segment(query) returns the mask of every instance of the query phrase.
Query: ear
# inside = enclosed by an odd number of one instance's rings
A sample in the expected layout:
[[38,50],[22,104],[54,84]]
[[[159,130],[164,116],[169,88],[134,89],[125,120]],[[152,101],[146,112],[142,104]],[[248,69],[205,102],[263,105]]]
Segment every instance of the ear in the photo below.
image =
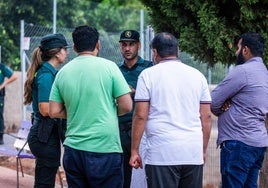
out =
[[242,54],[246,56],[250,54],[251,54],[251,53],[250,49],[246,46],[243,48],[242,49]]
[[62,50],[58,51],[55,55],[56,59],[57,58],[60,56],[61,52],[61,51]]
[[156,49],[153,49],[153,56],[156,57],[158,56],[158,53]]
[[138,42],[138,49],[139,51],[141,47],[141,43],[139,42]]
[[72,47],[75,52],[77,53],[77,49],[75,45],[72,46]]
[[101,48],[100,40],[99,39],[96,45],[96,49],[99,51]]
[[157,64],[159,61],[159,57],[158,53],[156,49],[153,49],[153,57],[152,57],[155,63]]

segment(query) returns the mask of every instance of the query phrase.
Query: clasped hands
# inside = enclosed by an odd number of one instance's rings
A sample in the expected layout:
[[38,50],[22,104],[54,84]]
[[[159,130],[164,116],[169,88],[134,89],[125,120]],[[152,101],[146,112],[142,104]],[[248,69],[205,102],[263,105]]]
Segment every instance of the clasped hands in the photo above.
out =
[[227,99],[229,100],[226,100],[223,104],[221,108],[222,111],[227,111],[231,106],[231,100]]

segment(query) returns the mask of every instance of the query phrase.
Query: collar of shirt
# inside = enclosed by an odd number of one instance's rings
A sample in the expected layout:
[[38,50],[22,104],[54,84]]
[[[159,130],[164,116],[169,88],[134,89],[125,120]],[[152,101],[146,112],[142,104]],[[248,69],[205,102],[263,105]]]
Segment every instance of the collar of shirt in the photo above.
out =
[[45,61],[43,64],[43,67],[48,69],[49,70],[50,70],[53,75],[56,75],[57,71],[49,62]]
[[[135,65],[130,68],[130,69],[134,68],[140,64],[142,64],[144,61],[144,59],[139,56],[138,55],[138,60],[135,64]],[[126,65],[124,61],[122,61],[121,63],[120,61],[119,67],[123,67],[127,69],[129,69]]]

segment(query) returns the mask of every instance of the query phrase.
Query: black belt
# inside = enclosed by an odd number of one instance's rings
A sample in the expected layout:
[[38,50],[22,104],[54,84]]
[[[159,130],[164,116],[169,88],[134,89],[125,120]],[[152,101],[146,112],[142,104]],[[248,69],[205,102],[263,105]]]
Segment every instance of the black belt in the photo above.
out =
[[132,122],[122,122],[124,123],[119,123],[119,127],[120,131],[127,131],[131,130],[132,126]]

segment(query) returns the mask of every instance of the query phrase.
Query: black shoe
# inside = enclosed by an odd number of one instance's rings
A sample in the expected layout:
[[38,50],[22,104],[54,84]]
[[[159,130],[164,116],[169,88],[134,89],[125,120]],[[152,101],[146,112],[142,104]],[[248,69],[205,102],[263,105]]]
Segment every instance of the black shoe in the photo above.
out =
[[3,145],[4,144],[3,137],[3,133],[0,133],[0,145]]

